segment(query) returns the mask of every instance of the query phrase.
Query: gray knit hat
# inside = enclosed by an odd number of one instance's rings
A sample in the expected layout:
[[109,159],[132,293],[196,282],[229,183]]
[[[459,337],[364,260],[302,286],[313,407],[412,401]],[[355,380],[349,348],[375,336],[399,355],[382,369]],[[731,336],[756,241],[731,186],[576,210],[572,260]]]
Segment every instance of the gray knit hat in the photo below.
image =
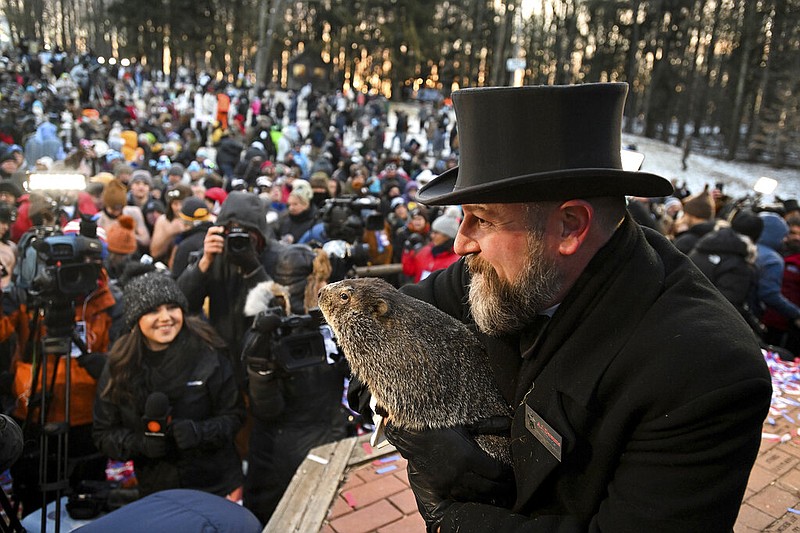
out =
[[161,305],[173,303],[181,307],[184,313],[188,313],[188,302],[184,294],[170,275],[156,271],[152,271],[134,278],[126,284],[124,292],[124,320],[126,329],[130,330],[142,316]]

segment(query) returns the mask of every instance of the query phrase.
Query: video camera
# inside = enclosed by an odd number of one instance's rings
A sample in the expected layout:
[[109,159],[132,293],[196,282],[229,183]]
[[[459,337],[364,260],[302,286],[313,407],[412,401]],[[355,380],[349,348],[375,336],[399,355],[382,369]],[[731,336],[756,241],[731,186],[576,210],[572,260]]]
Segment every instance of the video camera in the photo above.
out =
[[286,316],[282,307],[270,307],[255,316],[251,328],[253,334],[245,344],[243,355],[249,368],[263,375],[278,370],[287,372],[327,362],[325,339],[319,327],[324,322],[319,308],[312,309],[308,315],[294,315]]
[[[33,245],[43,265],[33,279],[30,293],[36,295],[59,295],[68,299],[87,294],[96,288],[101,265],[102,245],[98,238],[85,235],[65,235],[55,234],[35,241]],[[82,233],[86,226],[84,222],[81,226]]]
[[328,255],[344,260],[348,267],[353,266],[365,266],[369,259],[369,246],[361,242],[364,231],[378,231],[383,229],[385,221],[379,209],[381,200],[373,197],[346,196],[327,199],[320,212],[326,235],[330,240],[322,247]]

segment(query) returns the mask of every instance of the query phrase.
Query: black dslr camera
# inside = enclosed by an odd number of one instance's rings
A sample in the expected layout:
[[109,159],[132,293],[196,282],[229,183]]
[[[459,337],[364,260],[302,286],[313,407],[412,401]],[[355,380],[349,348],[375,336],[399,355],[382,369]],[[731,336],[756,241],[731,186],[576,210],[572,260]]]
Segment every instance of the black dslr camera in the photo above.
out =
[[271,307],[261,312],[254,318],[251,328],[252,334],[245,344],[243,356],[251,370],[264,374],[280,370],[287,372],[326,362],[327,356],[324,337],[319,327],[324,321],[318,308],[312,309],[308,315],[296,315],[286,316],[281,307]]
[[247,229],[240,227],[233,227],[225,230],[225,248],[228,254],[233,255],[241,255],[247,252],[251,246],[250,235]]

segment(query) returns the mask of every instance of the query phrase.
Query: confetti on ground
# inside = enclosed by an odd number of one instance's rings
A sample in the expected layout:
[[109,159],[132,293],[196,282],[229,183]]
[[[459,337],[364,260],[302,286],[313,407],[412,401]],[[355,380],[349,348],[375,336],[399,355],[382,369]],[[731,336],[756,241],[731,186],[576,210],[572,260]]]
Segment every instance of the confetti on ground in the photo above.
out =
[[383,474],[397,469],[397,465],[390,465],[376,470],[377,475],[378,474]]
[[[800,402],[788,395],[800,395],[800,361],[784,361],[775,352],[763,351],[771,376],[773,388],[773,394],[769,414],[765,422],[772,426],[776,426],[779,418],[785,420],[793,425],[797,424],[796,419],[787,413],[792,409],[800,406]],[[792,436],[800,436],[800,428],[781,434],[762,432],[762,439],[786,442],[792,440]]]
[[377,466],[378,465],[387,463],[394,462],[400,459],[399,455],[395,454],[395,455],[388,456],[380,459],[375,460],[372,464]]
[[357,505],[356,501],[351,492],[350,493],[349,491],[342,494],[346,502],[351,508],[355,508]]

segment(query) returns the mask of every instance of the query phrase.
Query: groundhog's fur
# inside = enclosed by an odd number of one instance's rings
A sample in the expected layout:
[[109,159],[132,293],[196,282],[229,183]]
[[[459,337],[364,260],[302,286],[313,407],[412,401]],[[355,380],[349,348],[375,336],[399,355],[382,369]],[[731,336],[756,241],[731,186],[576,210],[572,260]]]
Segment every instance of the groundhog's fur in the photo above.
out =
[[[380,278],[360,278],[337,282],[322,288],[319,298],[319,307],[334,332],[355,376],[367,385],[380,406],[388,413],[390,423],[412,429],[448,427],[472,423],[481,418],[497,415],[508,416],[510,412],[493,379],[485,350],[476,337],[464,324],[429,304],[404,294]],[[508,438],[490,435],[478,435],[475,440],[490,455],[506,463],[511,463]]]

